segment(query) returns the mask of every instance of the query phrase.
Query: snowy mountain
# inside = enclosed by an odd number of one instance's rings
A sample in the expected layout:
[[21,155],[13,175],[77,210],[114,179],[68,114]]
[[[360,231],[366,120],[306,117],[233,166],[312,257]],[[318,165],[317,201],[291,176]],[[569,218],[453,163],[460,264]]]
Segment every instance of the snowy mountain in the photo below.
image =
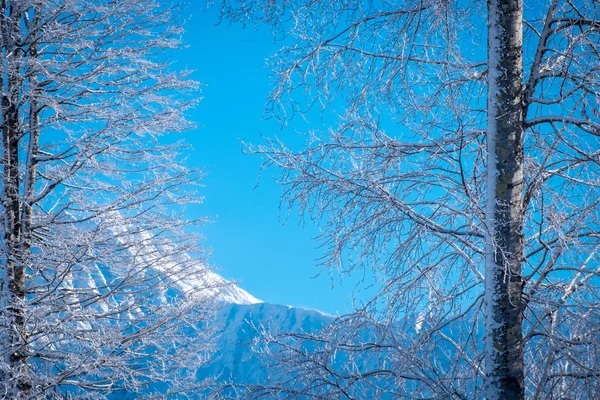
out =
[[[260,357],[252,348],[253,340],[259,336],[259,329],[267,329],[270,333],[283,332],[316,331],[334,318],[317,311],[263,302],[238,286],[210,270],[205,263],[186,254],[177,253],[174,244],[168,241],[157,243],[148,231],[130,232],[123,224],[114,227],[113,232],[118,243],[127,241],[127,248],[139,265],[144,266],[139,273],[151,281],[164,276],[171,284],[154,293],[150,302],[153,306],[178,304],[182,299],[199,298],[201,305],[208,306],[215,300],[217,312],[207,321],[190,330],[189,337],[197,343],[208,340],[207,335],[214,334],[213,350],[208,363],[196,375],[196,382],[206,379],[239,384],[257,384],[265,381],[268,375],[267,369]],[[118,276],[127,274],[128,269],[120,270],[99,264],[90,266],[67,276],[63,285],[73,290],[86,290],[96,293],[98,288],[112,287]],[[112,400],[128,400],[155,393],[168,393],[171,387],[167,380],[152,385],[141,392],[117,391],[108,396]],[[114,296],[112,308],[119,308],[118,301],[126,301],[133,304],[124,317],[133,321],[145,318],[143,311],[136,312],[135,299]],[[97,313],[106,313],[110,310],[101,302]],[[64,394],[78,395],[65,388]],[[91,329],[93,321],[83,328]]]
[[[257,327],[272,328],[274,332],[318,329],[332,318],[319,312],[265,303],[210,270],[202,254],[196,253],[195,237],[174,242],[171,237],[143,228],[128,225],[126,220],[117,212],[104,215],[105,219],[91,222],[71,236],[80,240],[66,261],[59,257],[54,270],[33,275],[30,283],[37,290],[47,290],[47,296],[35,294],[26,308],[32,329],[40,329],[28,345],[28,351],[36,356],[29,359],[31,375],[36,379],[34,386],[41,394],[51,393],[54,398],[86,398],[120,400],[172,393],[191,393],[191,398],[205,389],[204,379],[241,383],[259,383],[267,373],[258,355],[251,350],[251,343],[258,335]],[[53,259],[55,250],[42,248],[32,253],[41,260]]]
[[298,332],[302,331],[315,332],[331,321],[333,317],[315,310],[267,303],[248,303],[246,296],[239,298],[240,303],[223,303],[219,309],[215,319],[218,329],[219,336],[216,343],[216,351],[207,367],[201,372],[201,377],[216,377],[219,382],[230,382],[238,384],[257,384],[266,380],[268,372],[259,354],[252,350],[252,342],[259,334],[259,329],[265,329],[272,333],[283,332]]
[[219,275],[210,271],[206,271],[202,276],[202,282],[198,282],[188,283],[178,282],[179,286],[181,286],[184,292],[194,288],[205,288],[204,291],[214,295],[218,301],[227,304],[233,304],[246,305],[263,303],[262,301],[256,298],[238,286],[227,281]]
[[[266,329],[273,333],[282,332],[316,331],[331,321],[333,317],[315,310],[267,303],[261,301],[236,285],[229,282],[217,274],[210,272],[200,279],[204,282],[193,282],[198,287],[207,287],[217,301],[216,313],[210,323],[215,332],[214,352],[205,367],[196,373],[196,381],[200,382],[206,379],[215,379],[217,383],[256,384],[266,382],[268,375],[268,370],[259,354],[252,349],[253,340],[259,336],[259,329]],[[130,393],[121,391],[108,396],[112,400],[132,400],[147,394],[143,393]],[[168,386],[157,382],[148,392],[157,391],[162,394],[168,391]],[[191,288],[189,282],[180,285],[184,293]]]
[[[215,345],[216,350],[207,366],[201,372],[197,378],[216,378],[218,382],[230,382],[238,384],[254,384],[265,381],[267,374],[267,369],[260,357],[252,348],[253,340],[257,338],[261,329],[265,329],[272,333],[283,332],[298,332],[302,331],[315,332],[331,321],[334,317],[318,311],[290,306],[267,303],[261,301],[236,285],[229,284],[223,288],[218,289],[216,296],[220,304],[213,322],[217,330],[217,337]],[[212,273],[212,278],[215,282],[228,283],[219,275]]]
[[[205,378],[216,378],[218,382],[229,382],[239,384],[255,384],[265,381],[267,376],[267,369],[257,353],[252,350],[253,340],[258,337],[260,329],[267,329],[270,333],[285,332],[315,332],[331,321],[334,317],[318,311],[283,305],[273,304],[263,302],[238,286],[205,268],[202,274],[191,280],[176,282],[182,293],[192,293],[200,289],[205,296],[214,298],[217,302],[217,311],[211,323],[216,332],[215,351],[206,367],[196,376],[199,381]],[[174,264],[168,263],[161,268],[167,270],[178,267]]]

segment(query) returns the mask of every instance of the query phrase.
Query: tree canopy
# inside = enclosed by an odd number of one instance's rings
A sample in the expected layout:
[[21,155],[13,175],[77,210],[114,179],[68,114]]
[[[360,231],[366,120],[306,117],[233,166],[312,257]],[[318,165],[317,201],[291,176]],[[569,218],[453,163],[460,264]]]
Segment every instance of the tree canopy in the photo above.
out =
[[181,142],[160,139],[166,134],[191,128],[184,113],[193,105],[197,83],[171,65],[168,57],[181,45],[182,21],[180,3],[140,0],[49,0],[4,0],[0,7],[2,168],[1,201],[2,212],[0,346],[0,398],[102,398],[118,392],[154,395],[183,394],[191,396],[203,387],[195,379],[195,369],[207,359],[209,330],[204,323],[210,314],[215,288],[222,282],[211,280],[204,262],[206,255],[198,246],[198,238],[185,233],[184,204],[198,201],[193,192],[202,171],[187,169],[181,161],[187,149]]

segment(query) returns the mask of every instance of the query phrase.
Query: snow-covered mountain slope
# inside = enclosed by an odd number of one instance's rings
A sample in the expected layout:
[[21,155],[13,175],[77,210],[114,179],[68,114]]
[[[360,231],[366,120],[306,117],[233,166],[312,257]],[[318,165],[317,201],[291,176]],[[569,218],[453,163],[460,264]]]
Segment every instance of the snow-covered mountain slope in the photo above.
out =
[[219,382],[230,382],[238,384],[257,384],[266,381],[268,371],[260,355],[253,351],[252,346],[253,340],[257,338],[261,329],[265,329],[272,333],[283,332],[315,332],[333,320],[333,316],[328,315],[315,310],[267,303],[246,304],[224,303],[219,309],[215,318],[219,336],[216,341],[216,351],[208,365],[201,372],[198,378],[211,377],[216,377]]
[[211,284],[204,284],[203,282],[197,283],[198,287],[214,287],[214,289],[207,289],[214,291],[216,298],[221,302],[228,304],[233,304],[246,305],[263,303],[262,301],[256,298],[249,293],[238,286],[227,281],[219,275],[208,270],[204,277]]
[[[213,272],[209,268],[204,262],[195,259],[188,254],[177,254],[177,257],[173,257],[173,250],[174,244],[168,241],[157,244],[151,232],[141,230],[135,233],[128,232],[124,219],[122,224],[111,228],[116,236],[122,235],[135,237],[137,246],[132,246],[131,250],[138,258],[149,258],[148,264],[152,265],[152,257],[161,254],[161,262],[156,264],[156,269],[162,273],[169,275],[181,269],[181,265],[194,265],[199,274],[188,275],[183,279],[178,279],[173,282],[184,293],[192,293],[201,290],[203,295],[209,298],[214,298],[220,302],[236,304],[256,304],[262,302],[239,287]],[[122,220],[121,216],[117,214],[111,214],[116,220]]]
[[222,277],[206,268],[204,272],[191,281],[178,281],[177,284],[184,293],[196,290],[201,289],[204,295],[208,297],[213,297],[219,302],[230,304],[235,304],[246,305],[263,303],[258,299],[232,282],[226,280]]
[[[98,362],[99,367],[80,374],[90,382],[103,381],[108,376],[118,382],[112,387],[89,390],[57,382],[57,392],[75,398],[82,396],[116,399],[131,399],[155,393],[159,396],[174,391],[203,390],[202,377],[241,383],[258,383],[267,374],[262,362],[249,344],[258,336],[257,327],[265,327],[277,332],[317,329],[332,318],[316,311],[264,303],[236,285],[210,270],[204,259],[187,253],[187,249],[195,249],[193,240],[176,242],[144,229],[129,228],[117,213],[107,223],[108,229],[90,228],[90,256],[75,267],[68,264],[56,285],[68,305],[53,314],[61,330],[54,334],[54,319],[47,323],[53,328],[39,347],[45,351],[47,342],[63,344],[62,353],[84,358],[93,353],[95,360],[107,359],[106,364]],[[40,376],[50,379],[60,375],[49,368],[66,369],[61,360],[53,363],[42,360],[35,364]],[[134,344],[125,350],[122,365],[113,361],[114,348],[121,346],[121,341]],[[198,382],[190,378],[207,357],[210,361],[197,375]],[[147,354],[142,362],[135,358],[129,363],[128,353]],[[38,275],[33,282],[41,287],[48,284],[45,276]],[[139,368],[149,369],[150,375],[138,373]],[[129,384],[130,375],[136,379],[135,384]],[[89,340],[90,332],[95,332],[94,340]],[[148,335],[144,336],[145,327],[150,327]],[[97,232],[103,233],[99,239],[93,235]],[[71,368],[78,373],[78,363]],[[62,337],[75,337],[67,341]],[[173,371],[182,372],[179,377]]]

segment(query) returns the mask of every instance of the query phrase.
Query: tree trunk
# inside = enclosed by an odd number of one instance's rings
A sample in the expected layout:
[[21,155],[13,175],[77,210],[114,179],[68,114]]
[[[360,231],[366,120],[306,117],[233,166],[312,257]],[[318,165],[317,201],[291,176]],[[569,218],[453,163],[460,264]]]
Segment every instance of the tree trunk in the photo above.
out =
[[524,398],[524,370],[522,332],[523,314],[521,265],[523,249],[523,124],[522,101],[522,0],[488,0],[488,92],[487,107],[488,111],[487,132],[488,159],[487,166],[487,200],[486,219],[488,234],[486,241],[486,341],[486,393],[488,399],[505,399],[516,400]]
[[[5,210],[5,229],[4,233],[5,259],[2,294],[5,305],[6,332],[4,332],[5,348],[4,360],[9,369],[2,378],[2,391],[10,398],[21,398],[27,395],[29,388],[27,376],[27,362],[25,353],[26,337],[24,315],[25,285],[25,271],[21,232],[21,205],[19,159],[19,144],[21,137],[21,131],[19,115],[19,105],[22,88],[22,79],[20,75],[21,50],[18,41],[20,37],[21,10],[12,1],[8,7],[8,16],[4,15],[1,27],[3,59],[2,64],[2,77],[0,81],[4,94],[2,98],[3,172],[3,198]],[[2,11],[6,12],[7,6],[5,1],[2,1]]]

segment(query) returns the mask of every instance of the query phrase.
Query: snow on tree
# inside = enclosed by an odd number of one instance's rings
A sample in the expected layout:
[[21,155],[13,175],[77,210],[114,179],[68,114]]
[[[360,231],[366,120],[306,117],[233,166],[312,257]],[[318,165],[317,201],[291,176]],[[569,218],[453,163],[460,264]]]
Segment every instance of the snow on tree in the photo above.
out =
[[274,137],[251,149],[266,158],[266,165],[280,168],[285,199],[317,222],[324,231],[321,240],[326,249],[324,264],[345,273],[364,271],[378,279],[379,292],[372,300],[359,302],[355,313],[339,320],[349,329],[332,329],[319,335],[267,337],[266,345],[281,372],[286,366],[292,375],[251,389],[280,396],[347,397],[402,395],[431,398],[591,398],[600,390],[599,323],[600,174],[598,152],[600,84],[600,7],[594,0],[504,1],[387,0],[246,2],[223,0],[219,2],[223,17],[246,24],[269,22],[276,36],[286,36],[285,44],[271,62],[276,80],[266,110],[285,123],[298,114],[310,117],[313,108],[339,112],[338,124],[326,132],[308,132],[305,146],[290,145]]
[[211,275],[204,263],[206,254],[197,247],[198,237],[183,232],[189,224],[183,217],[183,205],[195,201],[194,189],[202,173],[182,167],[181,155],[188,150],[182,143],[160,139],[164,134],[189,129],[184,113],[194,103],[193,94],[197,86],[184,72],[174,70],[168,58],[180,45],[182,6],[176,3],[145,0],[2,0],[0,8],[2,155],[2,212],[0,346],[0,398],[101,398],[121,392],[161,396],[178,393],[191,396],[206,383],[196,383],[195,369],[207,359],[210,332],[205,323],[212,310],[212,299],[223,282]]

